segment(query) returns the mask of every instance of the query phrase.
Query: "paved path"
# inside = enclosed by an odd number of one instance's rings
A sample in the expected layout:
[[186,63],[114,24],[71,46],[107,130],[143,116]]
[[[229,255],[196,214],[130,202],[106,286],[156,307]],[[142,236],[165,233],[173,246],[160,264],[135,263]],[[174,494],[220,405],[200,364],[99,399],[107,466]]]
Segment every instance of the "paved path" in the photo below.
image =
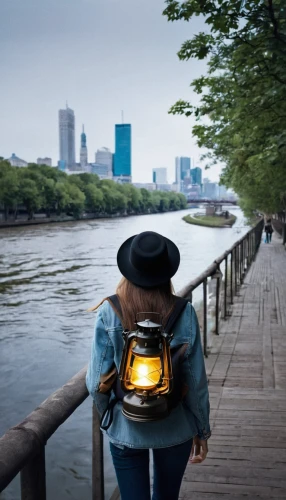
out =
[[221,323],[221,334],[214,340],[212,350],[206,364],[209,377],[211,404],[212,437],[209,443],[209,453],[207,461],[201,465],[188,465],[181,490],[180,499],[201,500],[209,500],[286,499],[286,251],[276,235],[270,245],[262,243],[255,262],[250,269],[233,307],[232,317]]

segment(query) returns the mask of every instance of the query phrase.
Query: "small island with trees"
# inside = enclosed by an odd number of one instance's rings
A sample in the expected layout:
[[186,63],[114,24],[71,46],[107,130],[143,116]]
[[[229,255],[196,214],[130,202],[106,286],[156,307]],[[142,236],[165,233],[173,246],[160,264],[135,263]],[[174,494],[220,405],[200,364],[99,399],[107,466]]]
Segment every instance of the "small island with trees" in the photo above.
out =
[[183,217],[183,220],[188,223],[194,225],[198,225],[206,227],[217,228],[223,228],[232,227],[236,220],[236,216],[227,212],[223,212],[225,213],[212,215],[196,214],[192,215],[190,214]]
[[21,214],[21,221],[25,220],[33,223],[37,214],[43,215],[44,222],[75,219],[104,217],[158,213],[183,209],[187,207],[187,201],[183,194],[173,192],[149,191],[143,188],[139,189],[130,184],[120,184],[108,179],[100,180],[96,174],[86,173],[68,175],[64,172],[56,168],[44,165],[30,164],[24,168],[14,167],[6,160],[0,157],[0,211],[4,225],[17,220]]

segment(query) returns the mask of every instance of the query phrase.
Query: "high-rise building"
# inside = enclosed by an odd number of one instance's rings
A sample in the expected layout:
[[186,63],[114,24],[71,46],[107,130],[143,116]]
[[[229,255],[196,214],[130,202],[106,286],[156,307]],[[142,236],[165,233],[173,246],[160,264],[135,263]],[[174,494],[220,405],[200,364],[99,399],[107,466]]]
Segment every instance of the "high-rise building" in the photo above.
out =
[[105,147],[99,148],[95,154],[95,162],[96,164],[100,164],[108,167],[108,177],[112,179],[113,161],[113,154],[108,148]]
[[48,157],[43,157],[45,158],[37,158],[37,164],[40,165],[46,165],[52,167],[52,159]]
[[12,166],[20,167],[24,167],[28,166],[28,163],[24,160],[17,157],[15,153],[13,153],[10,158],[7,159],[11,165]]
[[115,124],[115,149],[113,169],[113,175],[117,181],[120,178],[122,182],[131,182],[131,124]]
[[228,190],[225,185],[220,185],[218,186],[219,194],[219,198],[222,199],[227,199],[228,195]]
[[106,179],[110,178],[109,174],[109,170],[108,166],[103,164],[102,164],[95,163],[91,164],[91,173],[98,175],[99,178],[102,179]]
[[190,185],[188,191],[188,198],[191,199],[199,199],[201,195],[201,186],[196,184],[194,185]]
[[196,167],[193,169],[191,169],[191,180],[193,185],[197,185],[201,186],[202,182],[202,170],[200,167]]
[[157,182],[156,186],[156,190],[161,191],[170,192],[172,189],[172,185],[167,183],[159,184]]
[[159,168],[153,168],[152,175],[153,173],[153,183],[158,184],[167,184],[167,168],[163,167]]
[[60,162],[65,162],[65,167],[68,169],[72,169],[75,164],[75,120],[74,111],[67,106],[66,105],[66,109],[59,110],[59,142],[60,158]]
[[82,127],[81,139],[80,156],[80,164],[81,168],[85,170],[88,164],[88,157],[87,142],[86,135],[84,129],[84,124]]
[[133,186],[138,188],[141,189],[143,188],[150,191],[155,191],[156,189],[156,184],[152,183],[133,183]]
[[184,188],[183,189],[184,183],[184,179],[191,176],[191,158],[187,157],[176,157],[175,161],[176,177],[176,183],[179,187],[179,191],[183,192]]
[[217,199],[218,197],[218,184],[213,182],[211,182],[207,179],[204,179],[203,190],[203,197],[206,198],[213,199]]

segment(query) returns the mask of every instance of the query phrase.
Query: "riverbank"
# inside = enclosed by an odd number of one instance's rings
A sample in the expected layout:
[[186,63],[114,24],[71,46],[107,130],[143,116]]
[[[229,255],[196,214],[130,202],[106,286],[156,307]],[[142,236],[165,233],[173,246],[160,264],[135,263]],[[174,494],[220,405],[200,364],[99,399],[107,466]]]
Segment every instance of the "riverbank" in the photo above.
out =
[[223,217],[218,216],[214,216],[196,215],[195,216],[187,215],[183,218],[184,221],[190,224],[196,225],[213,228],[219,228],[232,227],[233,225],[236,221],[236,216],[232,214],[229,214],[229,218],[227,219]]
[[169,211],[159,212],[132,213],[130,214],[125,213],[109,214],[88,214],[79,218],[75,218],[70,216],[61,217],[63,216],[45,217],[36,217],[30,220],[25,219],[11,220],[5,221],[0,219],[0,229],[6,228],[28,226],[33,226],[45,224],[73,222],[79,222],[99,219],[103,219],[124,218],[137,216],[161,214],[175,212],[178,210],[167,210]]

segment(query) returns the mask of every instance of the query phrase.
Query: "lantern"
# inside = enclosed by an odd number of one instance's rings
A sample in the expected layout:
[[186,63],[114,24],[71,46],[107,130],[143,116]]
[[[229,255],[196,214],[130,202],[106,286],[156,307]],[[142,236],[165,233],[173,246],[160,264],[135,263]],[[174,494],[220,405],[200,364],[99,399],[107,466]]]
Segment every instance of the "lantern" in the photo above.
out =
[[[139,313],[137,316],[137,330],[132,332],[128,331],[123,331],[124,346],[119,374],[122,390],[129,393],[123,398],[123,407],[122,412],[128,419],[141,422],[157,420],[168,415],[168,408],[166,396],[172,391],[173,380],[170,350],[170,343],[173,336],[164,332],[160,320],[160,315],[156,313]],[[156,320],[147,319],[154,316]]]

